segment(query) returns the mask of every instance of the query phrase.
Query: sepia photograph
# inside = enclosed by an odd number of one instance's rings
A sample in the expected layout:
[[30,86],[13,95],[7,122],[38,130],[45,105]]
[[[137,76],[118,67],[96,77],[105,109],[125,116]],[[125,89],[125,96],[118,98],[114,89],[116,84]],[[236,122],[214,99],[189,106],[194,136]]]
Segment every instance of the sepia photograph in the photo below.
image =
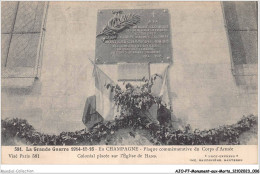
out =
[[[201,147],[206,151],[217,145],[223,145],[223,152],[233,147],[254,145],[257,161],[258,135],[258,1],[172,2],[103,2],[1,1],[1,141],[2,151],[4,155],[4,147],[14,149],[14,151],[26,151],[21,149],[24,145],[29,152],[31,147],[35,151],[48,151],[49,145],[51,151],[66,151],[66,146],[74,146],[70,151],[84,151],[94,151],[100,146],[109,151],[133,151],[140,146],[142,150],[152,152],[154,147],[162,151],[188,151],[193,145]],[[144,158],[156,158],[148,154]]]

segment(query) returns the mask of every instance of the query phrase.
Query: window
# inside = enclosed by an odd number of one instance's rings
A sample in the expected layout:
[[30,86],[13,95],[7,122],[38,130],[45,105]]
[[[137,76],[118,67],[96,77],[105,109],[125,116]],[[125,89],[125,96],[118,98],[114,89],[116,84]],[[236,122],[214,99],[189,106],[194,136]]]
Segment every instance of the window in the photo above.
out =
[[237,85],[238,85],[252,92],[257,92],[257,72],[258,68],[257,67],[258,62],[257,43],[258,33],[257,21],[258,21],[257,17],[258,15],[257,2],[229,2],[225,1],[227,2],[223,2],[223,7],[224,17],[226,22],[226,26],[230,47],[231,55],[232,71],[236,81]]
[[11,78],[34,78],[38,76],[38,69],[39,61],[41,54],[43,43],[44,32],[46,11],[47,11],[47,2],[2,2],[1,13],[2,18],[1,19],[1,35],[2,39],[1,50],[2,48],[1,57],[2,79]]

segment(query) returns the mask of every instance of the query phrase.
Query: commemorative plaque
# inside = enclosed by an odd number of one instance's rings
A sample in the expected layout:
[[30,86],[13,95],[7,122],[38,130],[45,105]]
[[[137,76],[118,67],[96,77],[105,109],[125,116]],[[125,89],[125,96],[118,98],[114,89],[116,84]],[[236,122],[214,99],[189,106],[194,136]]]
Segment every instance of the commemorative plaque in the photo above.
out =
[[102,64],[131,63],[169,63],[172,61],[170,27],[168,9],[124,9],[120,10],[116,10],[102,10],[98,11],[97,20],[97,27],[95,61],[96,64]]

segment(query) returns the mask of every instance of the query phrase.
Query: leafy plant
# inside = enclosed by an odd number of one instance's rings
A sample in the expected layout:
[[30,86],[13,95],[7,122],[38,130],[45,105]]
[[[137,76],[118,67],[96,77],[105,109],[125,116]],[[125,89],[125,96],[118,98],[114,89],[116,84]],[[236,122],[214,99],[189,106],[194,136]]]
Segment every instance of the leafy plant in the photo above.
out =
[[121,116],[141,116],[143,112],[144,112],[150,109],[150,108],[153,104],[157,104],[159,107],[161,104],[161,97],[159,96],[155,96],[152,92],[152,87],[156,78],[163,78],[157,74],[155,74],[149,79],[147,79],[143,78],[142,80],[143,84],[139,86],[133,86],[132,84],[128,83],[124,84],[124,89],[123,89],[118,85],[106,84],[107,89],[110,89],[112,93],[113,91],[114,93],[114,101],[117,106],[118,110],[121,114]]
[[239,137],[242,133],[248,131],[253,127],[257,125],[257,116],[251,115],[246,117],[245,116],[235,124],[221,126],[217,128],[206,130],[195,129],[193,132],[188,124],[184,130],[175,130],[171,127],[158,124],[152,122],[145,117],[129,116],[124,116],[117,118],[113,121],[96,124],[93,128],[88,131],[85,129],[73,132],[63,132],[58,135],[50,135],[41,133],[35,130],[26,120],[17,118],[2,120],[1,124],[2,138],[2,145],[9,145],[11,144],[3,144],[11,139],[21,139],[29,145],[88,145],[99,144],[102,139],[106,139],[120,129],[124,129],[126,128],[147,130],[151,135],[152,139],[149,140],[156,145],[199,145],[240,144]]

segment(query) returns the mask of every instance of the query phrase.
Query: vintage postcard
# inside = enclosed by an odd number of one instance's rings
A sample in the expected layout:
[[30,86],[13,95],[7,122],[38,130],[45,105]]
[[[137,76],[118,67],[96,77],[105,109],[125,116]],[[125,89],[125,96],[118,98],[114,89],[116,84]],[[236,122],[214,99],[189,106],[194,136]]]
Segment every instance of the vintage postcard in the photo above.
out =
[[242,164],[258,164],[258,1],[222,2],[105,2],[81,2],[7,1],[1,3],[1,142],[2,164]]

